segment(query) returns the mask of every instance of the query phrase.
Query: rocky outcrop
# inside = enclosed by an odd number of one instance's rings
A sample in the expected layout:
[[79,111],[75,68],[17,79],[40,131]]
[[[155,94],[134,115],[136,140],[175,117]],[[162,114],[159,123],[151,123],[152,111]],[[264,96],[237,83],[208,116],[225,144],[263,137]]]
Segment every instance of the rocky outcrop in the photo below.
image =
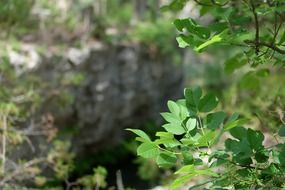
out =
[[[171,55],[159,55],[155,56],[150,53],[148,49],[138,45],[132,45],[128,46],[102,46],[83,50],[73,49],[65,54],[68,56],[51,56],[42,58],[42,62],[33,68],[32,74],[40,78],[41,83],[39,88],[44,88],[42,96],[44,99],[43,104],[38,112],[40,116],[45,115],[45,122],[49,122],[61,130],[70,132],[68,136],[73,144],[74,150],[79,153],[87,152],[94,153],[103,147],[117,144],[123,140],[129,133],[124,130],[126,128],[136,128],[144,126],[148,120],[159,124],[161,120],[159,113],[165,110],[167,100],[179,98],[182,92],[183,78],[182,64],[173,64]],[[84,76],[82,81],[77,85],[66,85],[68,80],[74,73]],[[24,71],[30,75],[31,72]]]
[[124,128],[130,127],[133,128],[143,126],[149,119],[159,123],[160,119],[159,113],[164,109],[167,99],[174,99],[179,97],[182,91],[183,78],[182,65],[176,65],[171,62],[171,57],[167,56],[156,58],[152,58],[145,48],[138,46],[119,46],[117,47],[105,48],[91,52],[89,58],[80,67],[86,78],[82,86],[76,90],[75,110],[80,129],[78,134],[74,136],[73,142],[75,143],[78,150],[87,148],[89,152],[98,150],[101,146],[108,145],[120,142],[126,135]]

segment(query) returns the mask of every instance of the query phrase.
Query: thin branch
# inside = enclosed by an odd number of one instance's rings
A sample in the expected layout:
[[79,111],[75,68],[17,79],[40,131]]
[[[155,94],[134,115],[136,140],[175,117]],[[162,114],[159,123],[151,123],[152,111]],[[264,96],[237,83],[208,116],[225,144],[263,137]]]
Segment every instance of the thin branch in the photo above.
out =
[[122,175],[120,170],[119,169],[116,173],[116,181],[118,190],[124,190],[123,180],[122,179]]
[[252,165],[247,165],[239,164],[231,160],[230,160],[217,156],[216,159],[220,159],[226,161],[230,162],[229,163],[234,165],[237,166],[245,168],[254,169],[261,170],[265,170],[263,168],[259,168],[251,166]]
[[256,12],[255,7],[253,0],[250,0],[251,9],[254,17],[255,25],[255,31],[256,29],[255,36],[255,45],[256,53],[258,56],[259,50],[259,44],[260,46],[259,39],[259,24],[258,17]]
[[6,141],[7,131],[7,117],[5,113],[2,117],[3,135],[2,133],[2,159],[1,157],[2,161],[2,173],[5,174],[6,157],[6,147],[7,139]]
[[198,184],[195,185],[189,188],[188,190],[193,190],[199,187],[207,184],[213,182],[213,180],[208,180],[210,181],[206,181],[202,183]]
[[278,48],[275,44],[271,44],[264,42],[258,42],[258,44],[256,44],[256,41],[248,40],[243,41],[247,44],[254,44],[256,46],[262,46],[267,47],[281,54],[285,54],[285,50]]
[[10,174],[6,174],[0,182],[0,187],[2,187],[8,182],[12,180],[19,175],[20,175],[25,172],[26,169],[33,166],[43,162],[46,161],[47,158],[39,158],[35,159],[25,163],[23,166],[21,166],[17,169],[11,173]]

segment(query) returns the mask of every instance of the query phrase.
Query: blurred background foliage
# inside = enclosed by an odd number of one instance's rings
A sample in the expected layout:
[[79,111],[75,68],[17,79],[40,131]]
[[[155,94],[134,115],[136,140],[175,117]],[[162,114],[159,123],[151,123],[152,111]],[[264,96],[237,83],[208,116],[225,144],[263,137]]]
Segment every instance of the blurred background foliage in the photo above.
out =
[[[6,136],[6,141],[9,146],[5,151],[1,148],[1,155],[5,154],[8,159],[24,141],[30,143],[26,135],[30,132],[43,134],[52,146],[44,162],[49,163],[48,177],[41,174],[38,164],[42,162],[42,158],[33,158],[29,161],[18,158],[14,160],[16,171],[33,161],[38,166],[30,165],[22,171],[19,180],[5,179],[14,174],[14,170],[7,168],[8,173],[0,173],[1,180],[0,185],[5,186],[4,190],[25,189],[22,185],[18,185],[18,181],[28,180],[25,186],[40,189],[105,189],[114,189],[119,182],[115,179],[120,179],[119,170],[121,171],[125,188],[145,189],[159,185],[165,185],[173,177],[169,171],[159,169],[154,162],[136,157],[136,144],[131,136],[121,144],[108,147],[95,154],[79,159],[71,150],[70,143],[65,142],[65,135],[78,130],[75,123],[72,130],[56,129],[52,126],[53,118],[46,114],[38,121],[42,126],[37,132],[32,128],[24,129],[20,127],[31,118],[40,115],[39,111],[42,106],[49,105],[48,100],[53,98],[57,107],[62,113],[66,112],[76,100],[69,91],[83,85],[86,78],[83,73],[71,69],[58,77],[59,89],[53,89],[54,85],[39,77],[37,72],[25,72],[25,70],[34,68],[37,63],[38,56],[45,56],[49,54],[64,55],[69,47],[84,48],[87,44],[98,42],[109,45],[126,44],[137,44],[146,49],[153,59],[161,59],[166,56],[171,57],[173,64],[183,64],[183,72],[185,76],[184,87],[201,85],[208,91],[215,92],[221,101],[223,109],[229,113],[238,112],[251,119],[252,125],[265,131],[276,132],[285,122],[285,113],[284,62],[275,68],[262,63],[261,68],[244,67],[238,72],[233,71],[240,66],[225,61],[237,53],[234,48],[230,49],[223,46],[212,48],[198,56],[193,54],[189,49],[179,50],[175,41],[177,33],[172,21],[176,18],[199,12],[196,7],[176,12],[160,12],[160,6],[167,5],[170,1],[135,0],[137,1],[122,0],[11,0],[9,1],[0,1],[0,45],[1,49],[0,78],[0,90],[1,140]],[[145,130],[154,135],[158,126],[151,121],[145,121],[143,125]],[[209,10],[205,9],[199,11],[201,15],[211,12],[219,18],[220,10]],[[208,23],[212,18],[196,16],[203,22]],[[59,59],[54,58],[53,65],[61,64]],[[9,130],[4,131],[4,125],[9,125]],[[49,68],[45,68],[44,72],[48,72]],[[33,44],[31,50],[28,44]]]

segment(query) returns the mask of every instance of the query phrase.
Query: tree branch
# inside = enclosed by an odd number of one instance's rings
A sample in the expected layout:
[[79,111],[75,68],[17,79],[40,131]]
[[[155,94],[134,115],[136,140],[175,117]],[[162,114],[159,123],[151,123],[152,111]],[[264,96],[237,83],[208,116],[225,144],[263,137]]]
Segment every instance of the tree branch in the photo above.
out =
[[285,54],[285,50],[278,48],[275,44],[271,44],[264,42],[258,42],[258,43],[257,45],[256,41],[248,40],[243,41],[248,44],[254,44],[256,46],[262,46],[267,47],[281,54]]
[[259,44],[260,46],[259,39],[259,24],[258,17],[256,12],[255,7],[253,0],[250,0],[251,9],[254,17],[255,25],[255,31],[256,29],[255,36],[255,45],[256,53],[258,56],[259,50]]

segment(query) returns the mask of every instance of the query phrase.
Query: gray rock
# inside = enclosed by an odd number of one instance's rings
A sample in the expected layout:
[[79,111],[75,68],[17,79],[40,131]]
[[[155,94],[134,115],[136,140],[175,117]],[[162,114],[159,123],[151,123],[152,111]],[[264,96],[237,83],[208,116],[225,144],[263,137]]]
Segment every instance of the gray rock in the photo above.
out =
[[168,99],[175,99],[180,97],[182,91],[183,79],[182,65],[175,65],[171,62],[171,58],[167,56],[154,59],[153,60],[146,50],[138,46],[118,46],[120,47],[108,48],[91,52],[89,57],[85,64],[82,65],[80,69],[85,74],[86,79],[82,87],[76,90],[76,99],[75,103],[76,115],[80,129],[78,134],[74,136],[73,141],[77,150],[83,150],[82,147],[88,147],[88,151],[95,151],[105,145],[111,145],[121,142],[127,133],[123,130],[128,127],[132,128],[141,127],[150,120],[160,123],[160,119],[159,112],[165,110],[165,106]]
[[[165,111],[167,100],[181,97],[183,82],[183,73],[182,64],[173,64],[170,55],[162,55],[155,57],[151,56],[147,48],[136,45],[131,46],[116,46],[99,48],[93,49],[91,48],[85,61],[79,64],[73,62],[64,56],[60,57],[53,56],[44,58],[41,64],[32,73],[40,77],[46,89],[43,95],[46,99],[44,102],[40,111],[38,111],[39,115],[52,114],[55,126],[60,129],[77,128],[68,137],[72,142],[74,150],[78,153],[94,153],[104,147],[115,145],[123,141],[129,133],[124,130],[126,128],[138,128],[144,126],[147,121],[152,121],[158,124],[161,122],[160,112]],[[84,81],[79,86],[73,87],[68,86],[62,87],[62,80],[69,74],[75,72],[80,73],[84,75]],[[66,106],[59,105],[62,100],[58,97],[67,95],[71,96],[74,100]],[[50,145],[43,145],[46,149],[40,151],[45,153]]]

